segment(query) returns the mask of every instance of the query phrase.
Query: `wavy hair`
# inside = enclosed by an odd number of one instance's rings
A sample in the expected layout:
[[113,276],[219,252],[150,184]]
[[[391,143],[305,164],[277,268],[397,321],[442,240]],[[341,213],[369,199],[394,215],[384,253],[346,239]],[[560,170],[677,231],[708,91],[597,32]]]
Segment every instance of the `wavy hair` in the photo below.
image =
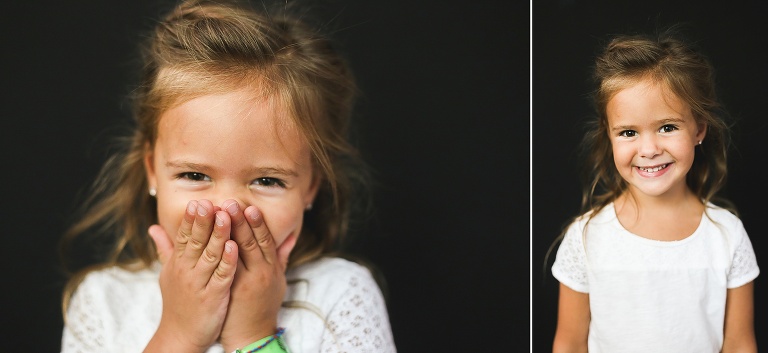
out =
[[[731,118],[716,94],[715,71],[710,62],[693,43],[684,40],[679,26],[673,26],[655,35],[644,34],[618,35],[611,38],[596,58],[592,77],[595,88],[591,95],[595,111],[594,118],[588,122],[579,150],[584,167],[581,172],[582,194],[580,215],[570,221],[587,214],[589,220],[605,207],[616,200],[629,187],[616,168],[610,139],[606,108],[608,103],[618,92],[643,80],[650,80],[661,85],[675,95],[689,106],[696,121],[707,125],[707,133],[702,143],[696,149],[693,164],[686,177],[686,184],[703,203],[713,202],[737,214],[735,206],[720,194],[727,181],[727,154],[731,144]],[[555,245],[563,239],[565,229],[547,251],[547,259]]]
[[149,195],[143,159],[147,146],[153,146],[157,137],[158,121],[163,112],[193,98],[247,87],[275,97],[285,108],[310,147],[315,170],[321,177],[321,185],[311,211],[305,213],[304,226],[289,260],[289,268],[335,251],[349,227],[353,191],[366,186],[367,175],[365,166],[348,137],[351,113],[357,90],[353,75],[347,63],[330,39],[308,23],[306,14],[300,13],[284,2],[276,9],[257,11],[244,2],[194,0],[181,2],[157,24],[141,47],[140,81],[130,97],[133,104],[133,124],[130,134],[119,139],[121,150],[106,161],[79,212],[81,216],[62,237],[60,250],[66,267],[73,267],[65,261],[82,240],[91,240],[103,246],[95,264],[72,271],[62,297],[65,317],[69,299],[86,274],[96,269],[111,266],[138,269],[149,267],[157,258],[156,249],[145,229],[157,222],[156,203]]

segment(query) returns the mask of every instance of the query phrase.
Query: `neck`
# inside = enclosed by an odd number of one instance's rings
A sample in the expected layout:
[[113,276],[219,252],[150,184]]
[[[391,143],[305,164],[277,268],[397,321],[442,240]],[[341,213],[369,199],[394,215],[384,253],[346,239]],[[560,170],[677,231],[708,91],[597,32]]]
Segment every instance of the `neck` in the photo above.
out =
[[615,210],[621,224],[628,230],[638,235],[657,240],[679,240],[681,236],[688,236],[696,228],[704,210],[704,203],[687,187],[679,193],[667,193],[662,196],[650,196],[631,190],[625,191],[615,202]]
[[669,190],[662,195],[648,195],[638,191],[630,186],[621,196],[616,199],[615,204],[619,207],[630,204],[640,212],[649,211],[659,211],[666,212],[683,207],[689,207],[697,204],[702,205],[701,199],[692,192],[688,186],[683,184],[681,187]]

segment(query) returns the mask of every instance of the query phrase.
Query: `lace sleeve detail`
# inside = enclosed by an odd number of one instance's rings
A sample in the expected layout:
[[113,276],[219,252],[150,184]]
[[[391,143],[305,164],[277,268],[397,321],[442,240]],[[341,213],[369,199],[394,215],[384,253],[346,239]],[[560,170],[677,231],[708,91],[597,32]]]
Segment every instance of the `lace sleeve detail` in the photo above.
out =
[[160,268],[132,271],[111,267],[89,273],[79,285],[72,297],[68,311],[63,332],[61,353],[107,352],[114,353],[132,353],[141,352],[154,333],[159,323],[162,305],[157,276]]
[[756,261],[756,257],[752,246],[748,236],[743,227],[740,227],[740,240],[734,251],[731,267],[728,274],[727,285],[728,288],[735,288],[745,284],[756,278],[759,273],[759,269]]
[[324,331],[320,351],[326,353],[336,352],[377,353],[396,352],[386,306],[381,291],[370,273],[359,271],[348,279],[348,288],[333,308],[327,317],[328,330]]
[[586,261],[585,250],[583,246],[581,227],[578,222],[570,225],[558,249],[555,261],[552,267],[552,273],[555,278],[563,284],[576,291],[587,293],[589,292],[589,286],[586,265]]
[[104,322],[100,318],[99,312],[109,311],[109,308],[100,305],[93,295],[91,283],[84,280],[72,296],[68,310],[62,338],[61,353],[73,353],[96,352],[105,351],[107,345],[106,341],[105,328]]

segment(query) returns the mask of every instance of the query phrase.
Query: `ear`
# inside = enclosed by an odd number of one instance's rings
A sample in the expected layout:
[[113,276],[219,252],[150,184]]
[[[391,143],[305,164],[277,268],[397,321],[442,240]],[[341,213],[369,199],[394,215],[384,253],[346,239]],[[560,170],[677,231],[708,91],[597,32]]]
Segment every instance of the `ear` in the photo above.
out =
[[146,174],[148,186],[151,188],[157,186],[157,179],[156,172],[154,166],[154,152],[149,143],[147,142],[144,146],[144,166]]
[[316,170],[313,174],[313,179],[311,183],[308,191],[306,195],[304,205],[311,205],[316,197],[323,179]]
[[701,141],[703,141],[706,135],[707,127],[708,125],[705,123],[698,123],[697,126],[696,142],[698,143]]

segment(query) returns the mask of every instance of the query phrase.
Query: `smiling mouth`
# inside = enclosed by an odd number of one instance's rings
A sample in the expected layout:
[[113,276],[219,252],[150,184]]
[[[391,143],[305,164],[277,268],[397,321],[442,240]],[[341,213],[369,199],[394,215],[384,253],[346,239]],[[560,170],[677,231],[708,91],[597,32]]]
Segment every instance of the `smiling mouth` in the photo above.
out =
[[662,165],[661,165],[653,167],[636,167],[640,170],[649,173],[657,172],[667,167],[670,164],[664,164]]

